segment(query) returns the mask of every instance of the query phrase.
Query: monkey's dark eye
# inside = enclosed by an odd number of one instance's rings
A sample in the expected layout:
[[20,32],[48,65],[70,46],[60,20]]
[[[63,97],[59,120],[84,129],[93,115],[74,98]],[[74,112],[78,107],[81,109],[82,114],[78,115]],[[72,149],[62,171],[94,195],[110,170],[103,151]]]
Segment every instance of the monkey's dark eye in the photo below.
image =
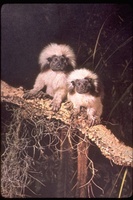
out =
[[59,60],[58,57],[54,57],[53,60],[54,62],[55,60],[55,62]]
[[52,61],[52,58],[50,57],[46,59],[50,62]]
[[87,77],[83,78],[88,81],[87,82],[91,83],[92,81],[92,79]]

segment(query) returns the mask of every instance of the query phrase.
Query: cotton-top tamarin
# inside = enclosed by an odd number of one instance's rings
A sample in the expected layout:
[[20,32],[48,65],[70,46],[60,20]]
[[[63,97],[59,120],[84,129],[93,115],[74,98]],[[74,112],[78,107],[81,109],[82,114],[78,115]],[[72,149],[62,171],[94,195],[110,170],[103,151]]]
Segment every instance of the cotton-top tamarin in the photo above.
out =
[[87,115],[90,127],[91,126],[100,123],[100,118],[103,110],[103,106],[102,101],[104,93],[103,94],[103,89],[101,81],[99,79],[98,75],[87,69],[83,68],[84,69],[76,69],[70,73],[67,80],[68,84],[68,93],[67,97],[70,102],[72,102],[74,110],[74,113],[77,114],[80,112],[80,108],[83,107],[87,108]]
[[71,47],[65,44],[61,44],[51,43],[42,50],[39,57],[39,62],[41,70],[36,79],[33,88],[28,92],[23,95],[25,99],[31,98],[34,96],[38,97],[37,96],[41,90],[45,87],[46,87],[46,94],[50,95],[53,99],[51,104],[52,106],[53,111],[58,111],[60,107],[62,102],[67,96],[67,79],[68,75],[76,66],[76,58],[74,53]]

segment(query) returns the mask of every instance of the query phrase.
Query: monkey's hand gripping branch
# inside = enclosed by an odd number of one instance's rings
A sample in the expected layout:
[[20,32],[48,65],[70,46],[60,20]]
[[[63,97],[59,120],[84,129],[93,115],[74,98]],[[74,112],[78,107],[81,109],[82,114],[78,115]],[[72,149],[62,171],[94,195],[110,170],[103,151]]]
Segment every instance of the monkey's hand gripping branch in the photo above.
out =
[[50,105],[52,100],[47,98],[43,99],[24,100],[23,95],[24,93],[23,88],[16,88],[12,87],[5,83],[6,82],[1,81],[1,102],[15,104],[22,108],[22,116],[23,118],[38,117],[44,115],[44,117],[51,118],[58,120],[60,120],[66,124],[70,125],[71,127],[76,124],[76,128],[97,145],[100,149],[103,155],[107,158],[113,161],[115,164],[127,166],[132,166],[133,168],[133,149],[118,140],[111,131],[101,124],[96,126],[88,127],[86,120],[83,120],[82,116],[80,116],[72,122],[71,115],[71,108],[67,108],[71,105],[67,102],[62,103],[60,110],[57,112],[53,112]]

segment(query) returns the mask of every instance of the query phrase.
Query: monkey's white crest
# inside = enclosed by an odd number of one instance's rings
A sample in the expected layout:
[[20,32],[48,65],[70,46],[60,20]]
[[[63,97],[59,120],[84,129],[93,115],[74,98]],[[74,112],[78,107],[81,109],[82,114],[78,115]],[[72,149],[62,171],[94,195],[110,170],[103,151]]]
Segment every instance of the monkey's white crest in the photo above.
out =
[[69,61],[73,68],[77,67],[76,66],[76,58],[74,53],[72,49],[69,45],[63,44],[61,44],[51,43],[42,50],[39,57],[39,63],[42,69],[43,65],[47,64],[48,60],[47,59],[52,56],[54,55],[58,56],[62,56],[63,55],[69,59]]
[[96,74],[90,70],[84,68],[80,69],[77,69],[71,72],[68,78],[68,83],[72,83],[70,82],[76,79],[82,79],[86,77],[88,77],[92,79],[93,79],[93,80],[98,78],[97,74]]

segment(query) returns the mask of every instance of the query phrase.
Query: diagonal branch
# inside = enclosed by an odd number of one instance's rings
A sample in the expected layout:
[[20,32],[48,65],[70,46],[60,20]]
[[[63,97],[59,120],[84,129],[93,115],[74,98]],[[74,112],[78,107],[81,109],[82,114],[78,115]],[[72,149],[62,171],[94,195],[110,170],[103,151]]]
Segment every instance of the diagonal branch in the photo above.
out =
[[[127,166],[132,166],[133,168],[133,149],[130,147],[121,142],[115,137],[113,133],[104,126],[102,124],[94,126],[89,128],[87,122],[81,118],[80,117],[76,120],[75,124],[78,124],[76,128],[82,132],[83,136],[87,137],[97,145],[100,149],[103,155],[107,158],[113,161],[115,164]],[[1,81],[1,102],[12,103],[22,107],[22,113],[23,117],[27,118],[32,115],[30,114],[32,113],[34,117],[38,115],[38,117],[43,115],[47,117],[48,118],[52,118],[58,120],[60,120],[66,124],[70,125],[71,126],[72,125],[71,114],[71,109],[69,108],[70,104],[67,102],[62,103],[62,105],[59,111],[55,113],[51,109],[50,104],[51,100],[47,99],[39,99],[27,100],[23,99],[23,88],[16,88],[12,87],[5,83],[5,82]]]

